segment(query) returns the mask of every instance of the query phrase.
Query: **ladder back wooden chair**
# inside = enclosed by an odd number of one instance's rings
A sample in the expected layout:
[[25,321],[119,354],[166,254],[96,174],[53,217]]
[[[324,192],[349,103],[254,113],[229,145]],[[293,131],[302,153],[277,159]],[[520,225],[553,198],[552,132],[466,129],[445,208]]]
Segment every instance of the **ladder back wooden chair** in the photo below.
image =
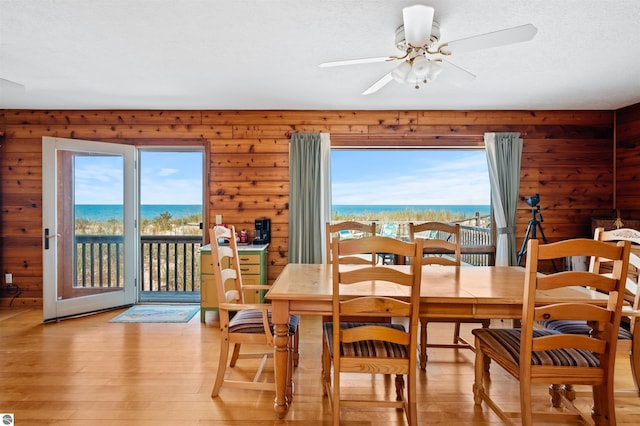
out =
[[[405,242],[387,237],[373,236],[360,239],[344,240],[333,239],[332,246],[333,313],[332,321],[324,324],[324,334],[322,364],[324,391],[331,402],[334,426],[339,425],[341,407],[369,408],[374,407],[392,407],[404,409],[409,425],[417,425],[416,384],[416,357],[421,275],[421,267],[418,261],[422,252],[422,242]],[[396,375],[396,391],[394,395],[389,395],[393,391],[375,391],[376,396],[383,392],[388,398],[383,400],[359,392],[345,395],[341,386],[342,373],[363,373],[367,374]],[[379,264],[368,266],[340,264],[339,257],[366,253],[379,253],[384,252],[412,259],[411,265],[399,266]],[[373,323],[368,320],[379,317],[397,319],[404,323]],[[378,289],[388,286],[390,296],[371,295],[373,285]],[[352,321],[354,317],[362,317],[362,322]],[[405,392],[405,375],[407,392]]]
[[[622,309],[622,317],[621,324],[618,334],[618,349],[629,351],[631,370],[636,390],[640,392],[640,258],[640,231],[633,229],[624,228],[605,231],[605,228],[596,228],[594,235],[594,240],[613,242],[628,241],[632,243],[625,293],[625,305]],[[591,326],[586,321],[566,320],[542,321],[544,327],[566,333],[588,335],[592,332]],[[570,384],[562,388],[556,384],[551,386],[550,391],[553,405],[558,407],[560,394],[562,391],[571,399],[575,398],[575,392]],[[608,273],[611,268],[610,262],[606,259],[591,257],[589,270],[601,273]]]
[[[332,259],[332,243],[333,239],[347,239],[362,238],[376,235],[376,222],[368,224],[355,221],[345,221],[333,224],[326,222],[326,263],[331,265]],[[352,256],[339,256],[339,264],[370,265],[374,265],[377,261],[377,253],[359,253]],[[390,322],[390,318],[372,318],[371,322]],[[331,316],[323,316],[323,322],[331,321]]]
[[[484,402],[507,424],[513,424],[512,417],[520,417],[523,425],[532,426],[534,418],[558,419],[569,415],[572,421],[581,421],[588,424],[616,425],[613,385],[617,332],[620,322],[630,249],[630,242],[620,242],[615,245],[591,239],[575,239],[540,245],[537,239],[528,240],[525,285],[523,297],[522,328],[486,328],[474,330],[476,351],[475,363],[474,400],[477,406]],[[593,404],[591,418],[580,412],[570,400],[561,395],[562,404],[570,411],[563,411],[552,408],[542,412],[532,412],[531,385],[537,383],[579,384],[592,386]],[[485,388],[485,375],[490,374],[485,368],[485,357],[493,360],[519,381],[520,401],[520,412],[506,412],[496,403]],[[565,258],[570,256],[592,256],[609,259],[613,262],[612,273],[608,276],[589,271],[563,271],[543,276],[537,272],[539,261]],[[567,334],[538,327],[541,320],[585,320],[593,324],[593,333],[589,336]],[[557,303],[547,303],[541,296],[546,293],[582,285],[586,285],[602,293],[602,300],[598,304],[598,298],[590,293],[580,300]]]
[[[244,290],[267,290],[269,286],[251,285],[243,285],[235,236],[235,227],[216,226],[209,231],[218,301],[221,336],[218,368],[211,396],[217,397],[222,386],[256,390],[275,390],[275,382],[261,381],[261,375],[268,358],[273,358],[274,343],[272,326],[270,304],[244,304]],[[233,346],[233,352],[228,366],[234,368],[238,359],[255,358],[263,359],[253,379],[233,379],[227,377],[227,362],[231,346]],[[294,360],[297,365],[298,331],[299,317],[292,315],[289,321],[290,350],[292,351],[287,376],[291,376]],[[241,344],[264,345],[264,351],[260,352],[241,353]],[[220,238],[229,243],[219,243]]]
[[[426,222],[419,224],[409,223],[409,234],[411,241],[420,238],[424,239],[422,265],[461,266],[461,247],[460,224],[450,224],[439,222]],[[481,323],[484,328],[489,327],[491,321],[487,319],[428,318],[420,317],[421,332],[420,337],[420,368],[425,370],[428,360],[427,348],[458,348],[473,349],[473,345],[460,336],[460,323]],[[453,343],[428,343],[428,322],[439,322],[454,323]]]
[[[368,236],[374,236],[376,233],[376,226],[375,221],[369,224],[353,221],[345,221],[333,224],[326,222],[326,262],[331,264],[331,243],[334,238],[343,239],[360,238]],[[376,254],[362,254],[358,256],[349,256],[340,258],[340,263],[347,264],[374,264],[376,260]]]

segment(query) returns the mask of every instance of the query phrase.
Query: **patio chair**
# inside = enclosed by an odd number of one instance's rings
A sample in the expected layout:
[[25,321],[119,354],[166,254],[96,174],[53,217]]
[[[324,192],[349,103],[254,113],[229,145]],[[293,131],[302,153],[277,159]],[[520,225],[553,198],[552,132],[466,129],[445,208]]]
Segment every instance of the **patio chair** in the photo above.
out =
[[[417,238],[424,238],[423,249],[422,265],[438,265],[446,267],[461,265],[461,250],[460,225],[432,221],[419,224],[409,223],[409,234],[412,242]],[[485,328],[490,326],[490,319],[425,318],[420,316],[421,331],[420,338],[420,368],[425,370],[428,360],[427,347],[442,348],[473,349],[473,345],[460,336],[460,323],[480,323]],[[428,343],[428,322],[454,323],[453,343]]]
[[[220,326],[220,352],[216,377],[211,396],[217,397],[222,386],[256,390],[275,390],[275,382],[260,381],[260,377],[268,358],[273,358],[274,343],[270,304],[245,304],[243,290],[268,289],[268,286],[243,286],[235,237],[235,227],[216,226],[209,231],[214,265],[214,275],[218,295]],[[226,377],[227,362],[231,344],[234,348],[228,367],[234,368],[238,359],[253,358],[261,358],[262,360],[256,374],[252,380],[231,379]],[[288,369],[289,383],[294,363],[297,364],[299,316],[291,315],[289,319],[289,346],[291,353],[289,357],[290,363]],[[241,344],[264,345],[264,352],[241,353]],[[218,243],[219,239],[229,240],[229,245],[225,246]]]
[[[380,234],[379,235],[384,237],[391,238],[397,238],[398,231],[399,225],[394,222],[384,222],[380,230]],[[395,263],[395,256],[389,253],[379,253],[378,256],[383,264],[391,264]]]
[[[626,284],[625,298],[626,304],[622,309],[622,319],[618,334],[618,348],[629,351],[629,355],[632,375],[637,393],[640,392],[640,294],[639,290],[640,282],[640,257],[632,252],[629,258],[629,266]],[[633,244],[632,249],[640,249],[640,231],[625,228],[606,231],[601,227],[595,229],[594,236],[595,240],[614,242],[621,241],[629,241]],[[541,323],[545,328],[565,333],[589,335],[593,332],[592,328],[586,321],[566,320],[548,320]],[[549,389],[553,406],[558,406],[560,393],[564,393],[571,399],[575,399],[575,391],[571,385],[565,385],[562,389],[558,384],[554,384]],[[608,273],[612,270],[610,263],[605,259],[591,257],[589,270],[602,273]]]
[[[339,426],[341,407],[373,408],[390,407],[403,409],[410,425],[417,425],[416,376],[416,356],[421,275],[421,268],[417,260],[422,252],[422,242],[406,242],[385,237],[374,236],[360,239],[342,240],[334,239],[332,245],[334,256],[332,260],[333,304],[332,322],[324,323],[324,331],[322,364],[324,391],[329,398],[333,412],[333,426]],[[341,392],[341,377],[342,373],[395,374],[395,394],[386,389],[377,389],[374,396],[363,396],[362,392],[350,393],[348,397]],[[401,271],[391,266],[377,264],[370,266],[340,265],[339,256],[351,256],[361,253],[373,253],[384,252],[407,257],[413,260],[409,271]],[[387,282],[392,288],[393,296],[384,297],[369,295],[373,280]],[[368,323],[371,318],[403,318],[408,325],[393,323]],[[353,317],[361,317],[363,322],[353,321]],[[404,391],[405,381],[406,376],[407,395]],[[333,364],[333,381],[331,372]]]
[[[533,419],[546,418],[556,420],[569,415],[572,420],[591,424],[592,420],[598,425],[616,425],[613,385],[618,329],[620,322],[630,249],[629,241],[620,242],[615,245],[590,239],[575,239],[540,245],[537,239],[530,239],[527,246],[527,257],[521,328],[485,328],[473,330],[476,351],[475,364],[475,378],[473,388],[475,405],[481,405],[483,401],[507,424],[514,424],[511,418],[520,417],[523,426],[533,425]],[[533,413],[531,384],[546,384],[550,383],[591,385],[592,389],[593,405],[590,419],[567,398],[560,394],[561,403],[568,411],[554,409]],[[508,412],[500,407],[485,388],[488,372],[485,368],[485,358],[495,361],[519,382],[520,412]],[[614,263],[611,275],[607,276],[591,271],[563,271],[545,275],[537,273],[539,261],[565,258],[569,256],[591,256],[609,259]],[[584,284],[603,294],[599,305],[597,299],[587,293],[583,299],[561,303],[547,303],[544,298],[545,293]],[[554,320],[584,320],[593,323],[593,333],[589,336],[562,333],[557,331],[540,328],[538,322],[545,319]]]

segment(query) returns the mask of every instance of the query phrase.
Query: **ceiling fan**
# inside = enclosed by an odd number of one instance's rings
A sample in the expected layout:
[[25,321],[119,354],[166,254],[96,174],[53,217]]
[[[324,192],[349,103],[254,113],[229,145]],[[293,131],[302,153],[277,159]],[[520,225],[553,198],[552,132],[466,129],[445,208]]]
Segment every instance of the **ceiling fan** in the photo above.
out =
[[434,14],[434,8],[426,5],[415,5],[403,8],[403,24],[396,31],[396,46],[402,53],[397,56],[378,57],[327,62],[320,64],[320,67],[330,67],[391,61],[400,62],[396,67],[365,90],[362,94],[368,95],[376,92],[392,81],[413,84],[417,90],[421,84],[425,84],[434,80],[443,72],[448,73],[449,80],[455,84],[460,85],[474,79],[476,75],[455,65],[446,59],[452,55],[531,40],[537,32],[537,28],[531,24],[523,25],[452,41],[438,45],[440,38],[439,24],[433,20]]

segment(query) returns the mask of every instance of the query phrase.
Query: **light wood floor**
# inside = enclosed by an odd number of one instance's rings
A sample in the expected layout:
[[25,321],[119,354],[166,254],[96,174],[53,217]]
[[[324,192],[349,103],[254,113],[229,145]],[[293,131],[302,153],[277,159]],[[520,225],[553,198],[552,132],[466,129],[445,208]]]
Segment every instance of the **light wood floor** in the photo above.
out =
[[[285,420],[277,420],[272,409],[274,393],[223,388],[219,398],[211,399],[210,394],[217,366],[219,333],[214,312],[208,312],[206,324],[200,323],[198,314],[187,324],[149,324],[109,323],[121,310],[50,324],[41,324],[42,315],[39,309],[14,309],[0,308],[0,413],[14,413],[16,426],[35,425],[253,425],[280,424],[312,426],[329,424],[331,414],[327,399],[322,396],[320,377],[320,323],[318,318],[306,317],[302,319],[301,363],[294,373],[296,386],[293,404]],[[429,352],[430,357],[427,371],[418,373],[418,417],[421,424],[476,425],[502,424],[486,407],[475,407],[472,399],[473,361],[472,352],[447,349],[434,349]],[[618,425],[640,424],[640,399],[633,390],[626,354],[620,354],[617,365],[616,387],[621,390],[616,397]],[[396,410],[367,411],[343,410],[344,425],[400,425],[406,422]],[[492,366],[490,389],[505,404],[518,408],[518,385],[497,366]],[[450,327],[446,324],[432,324],[430,329],[432,339],[450,337]],[[534,388],[537,408],[548,408],[546,386]],[[372,389],[374,379],[359,376],[347,382],[366,391]],[[394,385],[381,380],[376,382],[377,391],[392,391]],[[236,366],[234,375],[248,371]],[[585,397],[585,408],[591,405]]]

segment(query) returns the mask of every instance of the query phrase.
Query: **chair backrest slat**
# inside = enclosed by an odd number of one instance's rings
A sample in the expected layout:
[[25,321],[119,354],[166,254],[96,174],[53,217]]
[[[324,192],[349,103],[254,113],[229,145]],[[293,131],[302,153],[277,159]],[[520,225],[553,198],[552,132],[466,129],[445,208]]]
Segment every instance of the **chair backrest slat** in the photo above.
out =
[[[240,272],[239,260],[235,235],[235,229],[232,225],[229,228],[217,225],[210,229],[210,238],[212,254],[212,258],[214,263],[214,279],[216,283],[217,294],[219,303],[224,302],[244,303],[244,298],[242,288],[242,276]],[[220,243],[219,240],[224,240],[224,243]]]
[[412,242],[417,238],[424,239],[422,265],[435,265],[460,266],[461,258],[460,225],[432,221],[419,224],[409,223],[409,235]]
[[[368,224],[354,221],[346,221],[333,224],[326,223],[325,235],[326,241],[326,263],[331,263],[332,243],[332,239],[360,238],[368,236],[374,236],[376,232],[376,223],[372,222]],[[342,256],[339,263],[348,264],[375,264],[376,260],[375,254],[365,254],[358,256]]]

